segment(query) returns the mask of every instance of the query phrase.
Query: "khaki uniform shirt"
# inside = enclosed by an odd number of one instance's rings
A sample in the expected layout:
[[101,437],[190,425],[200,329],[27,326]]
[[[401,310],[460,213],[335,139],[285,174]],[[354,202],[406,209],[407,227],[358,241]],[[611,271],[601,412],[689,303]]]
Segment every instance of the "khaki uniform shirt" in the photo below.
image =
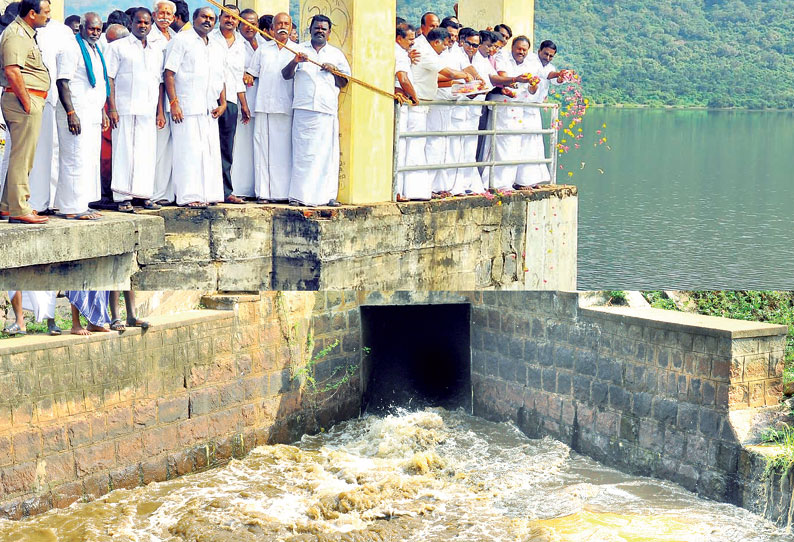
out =
[[10,85],[6,77],[4,68],[11,65],[15,65],[20,67],[24,83],[27,88],[47,92],[50,88],[50,75],[43,61],[42,54],[35,39],[36,31],[26,22],[18,17],[2,33],[0,40],[0,86],[9,87]]

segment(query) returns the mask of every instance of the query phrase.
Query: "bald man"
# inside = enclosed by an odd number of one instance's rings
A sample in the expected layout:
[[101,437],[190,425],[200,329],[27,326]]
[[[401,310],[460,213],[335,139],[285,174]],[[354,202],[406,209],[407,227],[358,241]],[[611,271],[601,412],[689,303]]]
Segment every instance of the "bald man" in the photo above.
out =
[[109,125],[105,107],[109,93],[109,83],[105,69],[104,56],[97,43],[102,33],[102,21],[98,14],[91,12],[84,14],[76,42],[58,64],[58,76],[57,85],[60,101],[56,114],[60,150],[59,157],[59,182],[54,204],[64,218],[83,220],[93,220],[101,218],[100,213],[89,211],[89,203],[99,199],[101,190],[100,163],[102,130]]

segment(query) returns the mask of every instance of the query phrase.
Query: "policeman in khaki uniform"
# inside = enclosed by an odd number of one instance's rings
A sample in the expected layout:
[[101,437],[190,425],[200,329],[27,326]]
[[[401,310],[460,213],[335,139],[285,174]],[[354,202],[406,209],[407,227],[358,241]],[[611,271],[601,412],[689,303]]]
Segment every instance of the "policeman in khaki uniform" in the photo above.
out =
[[0,201],[0,213],[12,223],[39,224],[47,221],[46,217],[36,215],[27,202],[29,195],[28,177],[33,165],[35,152],[41,126],[43,108],[50,85],[50,77],[35,39],[36,29],[45,26],[49,18],[50,4],[48,0],[22,0],[19,7],[19,15],[3,32],[0,38],[0,83],[4,89],[1,102],[3,112],[11,137],[11,146],[8,173]]

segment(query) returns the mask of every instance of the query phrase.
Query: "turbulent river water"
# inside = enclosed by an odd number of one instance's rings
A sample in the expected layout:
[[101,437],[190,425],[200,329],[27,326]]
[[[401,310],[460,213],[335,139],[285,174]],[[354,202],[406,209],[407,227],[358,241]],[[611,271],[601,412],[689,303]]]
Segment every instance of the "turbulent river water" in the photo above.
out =
[[622,474],[575,453],[557,440],[529,440],[513,425],[492,423],[458,412],[431,409],[382,417],[370,416],[340,424],[322,435],[307,436],[295,445],[264,446],[222,468],[133,490],[118,490],[94,502],[76,505],[19,522],[0,521],[0,540],[69,541],[161,541],[242,542],[267,540],[304,541],[599,541],[715,541],[791,541],[792,535],[741,509],[700,499],[674,484]]

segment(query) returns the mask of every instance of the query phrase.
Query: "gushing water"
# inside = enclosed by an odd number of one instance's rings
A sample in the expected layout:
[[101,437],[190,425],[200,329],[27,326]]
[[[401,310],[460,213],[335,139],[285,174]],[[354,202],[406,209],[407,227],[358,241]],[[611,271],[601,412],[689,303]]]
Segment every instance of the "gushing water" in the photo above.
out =
[[15,541],[241,542],[271,540],[302,542],[413,540],[424,541],[594,541],[781,542],[792,537],[758,517],[736,507],[703,500],[673,484],[622,474],[574,453],[566,446],[551,439],[529,440],[514,425],[490,423],[459,412],[431,409],[382,417],[370,416],[340,424],[324,434],[304,437],[296,446],[278,445],[257,448],[244,459],[215,470],[133,490],[118,490],[92,503],[79,504],[19,522],[0,521],[0,539]]

